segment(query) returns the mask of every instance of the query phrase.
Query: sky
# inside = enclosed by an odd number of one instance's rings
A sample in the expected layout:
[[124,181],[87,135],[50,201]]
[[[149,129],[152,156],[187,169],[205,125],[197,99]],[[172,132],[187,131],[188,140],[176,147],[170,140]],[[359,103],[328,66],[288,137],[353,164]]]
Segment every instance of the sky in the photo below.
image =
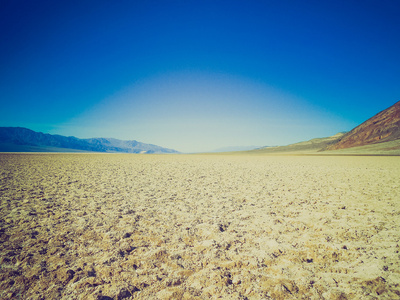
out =
[[154,144],[184,152],[202,152],[230,146],[264,146],[283,145],[347,131],[400,100],[400,0],[332,1],[291,1],[287,0],[243,1],[149,1],[84,1],[38,1],[5,0],[0,5],[0,126],[19,126],[42,132],[83,138],[110,137]]

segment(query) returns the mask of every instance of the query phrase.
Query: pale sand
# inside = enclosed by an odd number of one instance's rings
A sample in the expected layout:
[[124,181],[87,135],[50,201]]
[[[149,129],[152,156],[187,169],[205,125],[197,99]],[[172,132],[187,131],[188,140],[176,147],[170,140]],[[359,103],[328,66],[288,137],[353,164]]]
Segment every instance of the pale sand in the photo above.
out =
[[4,155],[0,156],[1,237],[0,242],[0,299],[110,299],[180,299],[339,299],[400,299],[400,157],[237,156],[233,155],[121,155],[74,154]]

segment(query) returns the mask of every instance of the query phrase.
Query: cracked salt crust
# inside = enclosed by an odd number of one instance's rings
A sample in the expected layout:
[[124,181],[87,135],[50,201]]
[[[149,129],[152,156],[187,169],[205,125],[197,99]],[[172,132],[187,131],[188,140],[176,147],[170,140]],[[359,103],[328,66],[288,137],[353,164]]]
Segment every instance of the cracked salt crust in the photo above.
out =
[[300,156],[189,155],[17,154],[0,154],[0,263],[0,298],[9,299],[159,299],[267,299],[313,298],[318,299],[391,299],[400,297],[400,258],[399,254],[400,222],[400,160],[396,157],[322,157]]

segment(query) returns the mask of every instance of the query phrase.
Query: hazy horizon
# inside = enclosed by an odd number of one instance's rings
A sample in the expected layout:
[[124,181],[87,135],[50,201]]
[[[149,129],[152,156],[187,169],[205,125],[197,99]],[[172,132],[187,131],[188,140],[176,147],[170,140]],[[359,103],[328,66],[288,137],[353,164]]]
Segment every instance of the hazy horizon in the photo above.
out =
[[0,87],[2,112],[0,126],[19,126],[42,132],[82,138],[105,137],[138,141],[186,152],[212,151],[223,147],[285,145],[318,137],[325,137],[349,130],[398,101],[400,97],[400,40],[398,36],[400,3],[395,1],[303,1],[204,1],[200,2],[176,1],[170,3],[126,1],[82,1],[78,3],[43,1],[28,3],[15,1],[0,5],[1,31],[4,43],[0,50]]

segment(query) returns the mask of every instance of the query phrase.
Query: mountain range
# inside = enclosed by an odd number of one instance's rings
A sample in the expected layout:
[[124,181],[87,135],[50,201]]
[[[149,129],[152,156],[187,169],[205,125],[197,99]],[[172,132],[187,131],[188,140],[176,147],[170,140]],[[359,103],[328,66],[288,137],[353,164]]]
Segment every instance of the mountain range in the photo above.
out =
[[289,154],[293,153],[300,154],[304,154],[316,152],[319,152],[331,145],[337,142],[345,133],[341,132],[329,137],[317,138],[288,145],[284,146],[274,146],[264,147],[248,151],[247,152],[251,153],[278,154],[283,153],[283,154],[287,153]]
[[133,140],[128,141],[111,138],[98,138],[80,139],[72,136],[68,137],[56,135],[47,134],[20,127],[0,127],[0,152],[95,152],[118,153],[180,153],[172,149],[165,148],[155,145],[143,143]]
[[[250,150],[240,147],[231,147],[215,150],[218,152],[241,151],[242,153],[277,154],[281,153],[304,154],[381,154],[400,155],[400,101],[380,112],[348,132],[342,132],[329,137],[313,139],[285,146],[266,147]],[[180,153],[175,150],[161,147],[156,145],[142,143],[134,140],[127,141],[110,138],[97,138],[83,139],[47,134],[20,127],[0,127],[0,152],[100,152],[123,153]]]
[[212,151],[210,151],[216,153],[221,152],[226,152],[243,151],[252,150],[257,149],[262,147],[253,145],[251,146],[228,146],[219,148]]

